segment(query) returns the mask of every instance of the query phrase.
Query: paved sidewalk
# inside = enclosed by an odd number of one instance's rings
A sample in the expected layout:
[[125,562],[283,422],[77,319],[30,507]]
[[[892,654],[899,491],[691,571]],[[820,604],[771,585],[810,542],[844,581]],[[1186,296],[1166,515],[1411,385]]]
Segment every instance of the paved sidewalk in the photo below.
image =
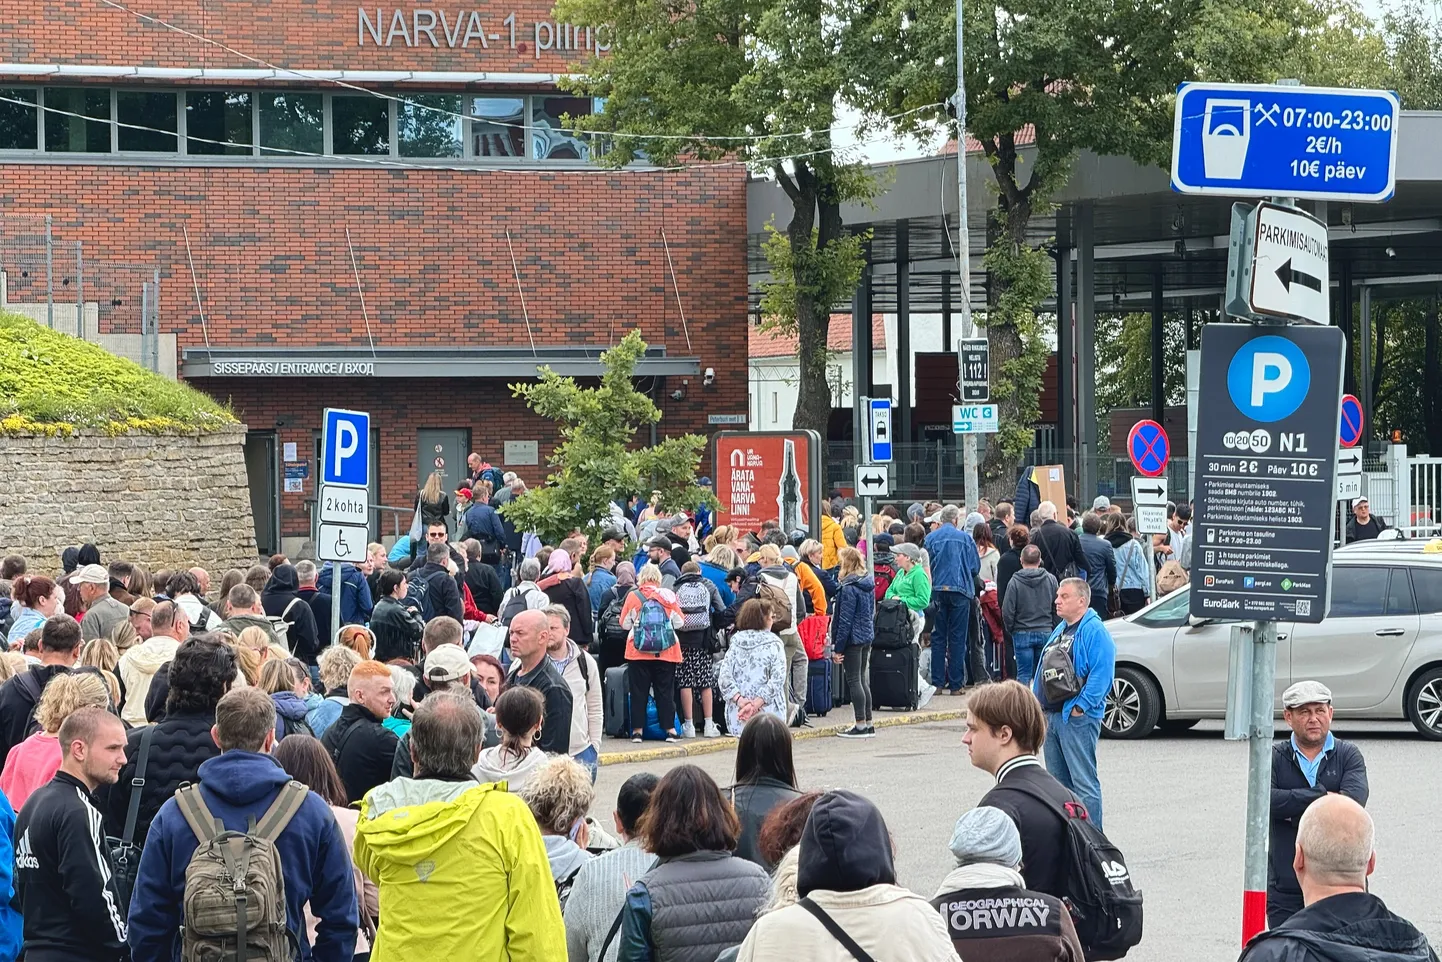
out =
[[[608,737],[604,738],[599,761],[600,765],[613,765],[647,761],[654,759],[680,758],[734,750],[736,739],[731,737],[684,739],[674,743],[650,741],[637,745],[625,738]],[[873,717],[873,725],[879,729],[962,718],[966,715],[966,697],[936,695],[922,708],[914,712],[877,711]],[[835,708],[825,716],[812,719],[809,726],[791,730],[795,741],[834,736],[838,732],[852,726],[854,717],[849,704]]]

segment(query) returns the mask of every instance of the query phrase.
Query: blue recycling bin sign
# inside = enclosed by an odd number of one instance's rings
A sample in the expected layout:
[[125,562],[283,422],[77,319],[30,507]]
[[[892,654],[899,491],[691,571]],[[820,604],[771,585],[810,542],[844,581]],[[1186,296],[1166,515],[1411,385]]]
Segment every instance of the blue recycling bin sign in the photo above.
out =
[[1391,198],[1395,190],[1396,137],[1400,104],[1396,95],[1388,91],[1273,85],[1190,83],[1177,87],[1171,180],[1175,192],[1243,197],[1285,196],[1338,201],[1381,202]]

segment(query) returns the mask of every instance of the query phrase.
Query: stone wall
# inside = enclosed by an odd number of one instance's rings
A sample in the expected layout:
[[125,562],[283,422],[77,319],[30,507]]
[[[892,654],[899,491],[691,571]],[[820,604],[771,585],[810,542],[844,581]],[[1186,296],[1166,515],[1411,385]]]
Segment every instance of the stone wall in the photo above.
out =
[[68,545],[95,542],[105,561],[120,559],[144,562],[151,570],[199,565],[211,571],[216,581],[226,568],[252,565],[257,557],[249,489],[243,453],[244,426],[208,434],[107,436],[88,433],[69,438],[24,435],[0,437],[0,552],[25,554],[37,570],[50,573],[59,569],[59,551]]

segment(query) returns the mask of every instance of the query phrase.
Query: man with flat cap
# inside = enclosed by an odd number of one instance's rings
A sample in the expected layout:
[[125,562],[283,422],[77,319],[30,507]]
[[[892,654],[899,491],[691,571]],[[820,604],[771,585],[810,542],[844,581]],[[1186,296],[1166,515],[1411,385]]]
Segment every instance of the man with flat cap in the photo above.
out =
[[1297,681],[1283,693],[1284,719],[1292,730],[1291,738],[1273,744],[1267,915],[1270,928],[1275,928],[1303,908],[1303,894],[1293,867],[1299,822],[1311,803],[1330,794],[1343,794],[1365,807],[1369,793],[1365,762],[1356,744],[1336,739],[1330,731],[1333,714],[1331,691],[1318,681]]

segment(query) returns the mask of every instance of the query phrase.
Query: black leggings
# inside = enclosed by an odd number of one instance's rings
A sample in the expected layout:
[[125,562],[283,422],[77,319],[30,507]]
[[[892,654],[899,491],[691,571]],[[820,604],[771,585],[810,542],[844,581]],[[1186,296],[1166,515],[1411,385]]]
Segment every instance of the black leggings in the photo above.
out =
[[869,645],[849,645],[844,652],[844,670],[847,683],[850,687],[850,693],[856,725],[870,725],[872,718],[872,701],[869,683],[869,666],[871,649]]
[[660,728],[667,733],[674,734],[676,714],[675,695],[675,682],[676,666],[673,662],[633,660],[626,662],[630,693],[631,728],[633,733],[638,733],[645,729],[648,694],[653,688]]

